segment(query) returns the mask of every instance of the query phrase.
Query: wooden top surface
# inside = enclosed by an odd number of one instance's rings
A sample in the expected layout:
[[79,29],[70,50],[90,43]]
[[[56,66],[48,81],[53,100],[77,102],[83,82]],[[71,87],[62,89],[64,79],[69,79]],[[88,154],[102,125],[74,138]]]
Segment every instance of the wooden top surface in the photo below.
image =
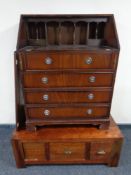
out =
[[18,131],[14,131],[13,134],[12,138],[15,139],[20,139],[27,140],[25,139],[36,140],[40,140],[42,139],[46,141],[47,140],[59,140],[59,139],[64,141],[65,140],[77,140],[96,139],[102,138],[104,139],[123,138],[123,136],[120,130],[112,118],[111,119],[110,126],[108,130],[101,130],[94,127],[88,127],[84,126],[76,127],[78,126],[68,127],[64,127],[60,126],[55,128],[51,127],[46,127],[35,132],[28,131],[24,130]]

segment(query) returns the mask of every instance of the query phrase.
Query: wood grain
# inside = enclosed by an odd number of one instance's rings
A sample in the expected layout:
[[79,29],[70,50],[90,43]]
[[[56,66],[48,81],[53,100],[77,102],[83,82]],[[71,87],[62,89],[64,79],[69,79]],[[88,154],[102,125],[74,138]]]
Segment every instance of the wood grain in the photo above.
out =
[[[113,78],[113,74],[111,73],[74,73],[65,73],[55,72],[51,73],[43,72],[38,73],[36,72],[25,72],[23,78],[23,84],[25,88],[42,88],[49,87],[47,88],[58,87],[101,87],[111,87],[112,85]],[[48,80],[48,82],[46,84],[42,82],[42,78],[44,78],[45,76]],[[90,79],[92,76],[95,77],[95,82],[90,82]]]
[[[87,103],[85,102],[92,103],[99,103],[103,102],[103,103],[107,102],[107,103],[111,101],[111,91],[107,90],[103,91],[96,90],[98,91],[89,90],[91,91],[73,91],[75,92],[69,91],[48,91],[48,93],[45,89],[45,91],[39,91],[39,89],[38,88],[35,92],[33,91],[25,91],[25,102],[28,104],[43,104],[60,103]],[[47,99],[44,99],[44,97],[47,97]]]
[[[25,56],[25,69],[28,70],[36,70],[61,69],[101,69],[113,69],[114,67],[114,60],[111,53],[110,52],[104,53],[94,52],[96,53],[90,52],[80,52],[76,53],[72,51],[65,52],[60,51],[62,52],[53,52],[55,53],[47,52],[30,52],[25,53],[24,58]],[[46,64],[46,62],[45,62],[47,58],[51,58],[52,62],[50,65]],[[92,60],[93,61],[89,64],[86,63],[86,59],[87,61],[90,57]]]

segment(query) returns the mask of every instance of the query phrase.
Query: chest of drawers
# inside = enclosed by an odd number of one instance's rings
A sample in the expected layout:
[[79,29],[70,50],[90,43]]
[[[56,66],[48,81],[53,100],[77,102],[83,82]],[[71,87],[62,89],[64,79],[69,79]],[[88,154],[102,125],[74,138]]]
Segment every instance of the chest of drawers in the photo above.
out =
[[109,119],[114,85],[119,53],[119,45],[113,15],[21,15],[17,47],[15,54],[15,65],[16,87],[16,125],[18,129],[26,125],[27,130],[35,130],[40,126],[48,125],[71,124],[84,124],[97,125],[99,128],[104,129],[108,128],[110,119]]

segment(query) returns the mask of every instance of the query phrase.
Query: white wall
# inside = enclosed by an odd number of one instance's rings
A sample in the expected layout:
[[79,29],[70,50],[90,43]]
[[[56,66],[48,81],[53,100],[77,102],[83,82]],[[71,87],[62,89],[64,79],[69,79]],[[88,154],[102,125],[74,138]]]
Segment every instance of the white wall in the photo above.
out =
[[130,123],[131,121],[131,68],[131,15],[131,1],[129,0],[95,0],[10,0],[0,0],[0,123],[6,124],[15,122],[14,87],[13,53],[15,49],[17,38],[18,26],[20,14],[69,14],[83,14],[103,13],[107,14],[114,13],[119,37],[121,47],[121,51],[120,55],[116,81],[111,112],[118,123]]

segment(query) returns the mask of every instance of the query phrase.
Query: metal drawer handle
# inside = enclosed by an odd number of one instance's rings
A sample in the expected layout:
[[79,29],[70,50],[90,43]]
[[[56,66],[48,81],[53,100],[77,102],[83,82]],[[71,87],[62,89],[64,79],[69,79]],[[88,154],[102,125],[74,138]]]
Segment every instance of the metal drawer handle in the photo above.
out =
[[105,155],[107,153],[103,150],[101,150],[96,153],[99,155]]
[[89,95],[88,93],[88,99],[91,100],[94,98],[94,94],[90,93]]
[[49,98],[48,94],[44,94],[46,95],[43,95],[43,100],[47,101]]
[[94,82],[96,81],[96,77],[94,76],[90,76],[89,78],[89,82],[93,83]]
[[89,65],[90,64],[92,64],[93,60],[91,57],[87,57],[89,58],[86,58],[85,63]]
[[72,151],[70,150],[66,150],[65,149],[64,154],[69,155],[73,154],[72,153]]
[[92,109],[89,109],[85,112],[87,112],[87,114],[91,115],[93,111]]
[[49,57],[48,56],[45,60],[45,64],[49,65],[52,64],[53,60]]
[[46,77],[42,77],[41,81],[43,82],[41,83],[47,84],[48,82],[48,78]]
[[49,116],[50,115],[50,111],[46,109],[45,111],[44,109],[44,114],[45,116]]

